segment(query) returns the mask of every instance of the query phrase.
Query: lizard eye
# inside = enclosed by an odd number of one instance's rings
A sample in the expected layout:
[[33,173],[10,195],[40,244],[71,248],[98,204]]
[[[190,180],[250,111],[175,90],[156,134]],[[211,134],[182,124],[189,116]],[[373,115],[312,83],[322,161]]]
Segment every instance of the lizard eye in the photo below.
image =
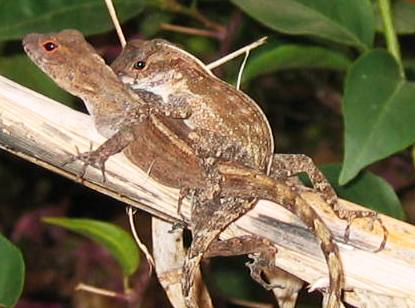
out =
[[57,44],[51,41],[49,41],[43,44],[43,48],[48,52],[50,52],[56,49],[58,46]]
[[134,69],[140,70],[144,68],[146,64],[146,62],[144,61],[137,61],[136,63],[135,61],[133,68],[134,66]]

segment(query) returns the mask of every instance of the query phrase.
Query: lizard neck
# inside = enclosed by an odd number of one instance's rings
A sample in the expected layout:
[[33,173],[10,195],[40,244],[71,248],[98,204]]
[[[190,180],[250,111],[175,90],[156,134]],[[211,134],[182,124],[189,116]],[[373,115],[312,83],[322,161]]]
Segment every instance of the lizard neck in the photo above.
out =
[[98,132],[106,137],[109,137],[119,130],[120,126],[125,120],[129,111],[140,106],[145,104],[137,95],[120,82],[116,76],[112,71],[108,72],[109,68],[105,66],[103,72],[96,74],[91,74],[84,76],[78,74],[74,80],[74,86],[71,92],[75,95],[80,97],[84,102],[89,113],[93,118]]

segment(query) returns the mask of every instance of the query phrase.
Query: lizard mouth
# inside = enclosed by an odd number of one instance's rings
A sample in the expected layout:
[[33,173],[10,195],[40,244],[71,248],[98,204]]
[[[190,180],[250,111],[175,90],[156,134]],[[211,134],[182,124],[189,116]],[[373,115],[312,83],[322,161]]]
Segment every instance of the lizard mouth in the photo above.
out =
[[26,51],[32,44],[32,46],[36,43],[38,42],[39,34],[33,33],[25,35],[22,41],[22,44]]
[[31,54],[31,51],[28,45],[31,43],[27,40],[27,36],[26,38],[25,36],[22,42],[22,45],[24,50],[27,54]]
[[33,51],[35,45],[37,40],[36,39],[37,34],[28,34],[23,38],[22,43],[23,48],[26,53],[34,62],[38,63],[39,61],[39,56],[36,56],[36,55]]

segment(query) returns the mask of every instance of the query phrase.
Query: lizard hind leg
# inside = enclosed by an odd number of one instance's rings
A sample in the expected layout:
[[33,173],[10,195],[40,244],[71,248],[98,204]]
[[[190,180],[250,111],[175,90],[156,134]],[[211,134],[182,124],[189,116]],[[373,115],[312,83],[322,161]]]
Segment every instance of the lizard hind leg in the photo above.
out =
[[268,240],[255,235],[246,235],[244,236],[237,237],[222,241],[216,241],[211,244],[204,257],[208,258],[216,256],[226,256],[247,255],[251,260],[245,264],[249,269],[251,278],[253,279],[267,290],[278,288],[283,288],[280,283],[267,282],[263,280],[263,275],[267,276],[266,273],[276,269],[275,265],[275,261],[277,253],[277,248]]
[[[206,258],[221,256],[247,255],[254,261],[246,263],[250,271],[251,277],[262,286],[266,289],[271,289],[276,297],[280,307],[289,308],[294,308],[297,300],[298,295],[304,284],[302,280],[276,267],[275,262],[278,250],[276,246],[270,241],[262,237],[254,235],[246,235],[221,241],[220,240],[213,242],[204,256]],[[265,276],[268,282],[264,281],[263,276]]]
[[192,206],[193,239],[184,262],[182,280],[182,289],[185,300],[186,307],[191,308],[198,307],[197,302],[197,296],[195,288],[195,276],[200,263],[204,255],[213,241],[215,241],[223,230],[230,224],[250,210],[255,205],[256,200],[252,199],[230,198],[225,197],[209,199],[201,198],[195,195]]
[[347,221],[347,226],[345,230],[344,239],[346,243],[349,242],[351,225],[355,219],[363,218],[367,218],[371,220],[370,228],[372,231],[375,220],[378,222],[383,231],[383,240],[375,252],[381,251],[385,247],[388,235],[388,231],[383,222],[376,212],[368,210],[353,211],[342,208],[339,203],[336,193],[324,175],[315,165],[310,157],[302,154],[273,154],[270,176],[277,179],[285,180],[293,176],[303,173],[307,174],[314,188],[330,206],[338,218]]
[[182,219],[183,220],[179,222],[175,222],[172,226],[171,231],[170,229],[169,233],[173,233],[175,230],[180,229],[184,229],[186,226],[186,216],[183,214],[182,209],[183,200],[194,192],[191,189],[186,187],[182,187],[180,190],[179,195],[177,202],[177,213]]

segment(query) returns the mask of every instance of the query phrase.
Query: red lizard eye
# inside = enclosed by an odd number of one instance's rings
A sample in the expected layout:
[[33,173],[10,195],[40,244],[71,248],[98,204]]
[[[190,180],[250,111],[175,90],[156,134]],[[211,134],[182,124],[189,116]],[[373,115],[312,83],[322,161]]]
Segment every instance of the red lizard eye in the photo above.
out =
[[50,52],[54,50],[58,47],[58,45],[51,41],[49,41],[43,44],[43,48],[47,51]]

